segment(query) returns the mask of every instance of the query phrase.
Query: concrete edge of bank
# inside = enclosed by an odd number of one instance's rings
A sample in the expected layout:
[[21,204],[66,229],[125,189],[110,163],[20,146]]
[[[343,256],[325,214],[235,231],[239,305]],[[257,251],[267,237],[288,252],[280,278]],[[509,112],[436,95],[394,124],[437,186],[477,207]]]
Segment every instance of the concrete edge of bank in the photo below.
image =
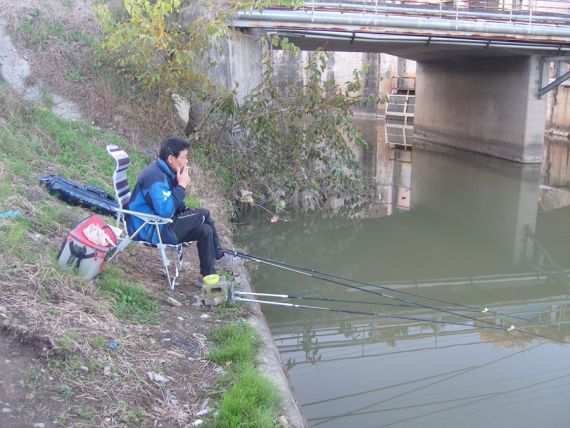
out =
[[[257,358],[258,368],[259,372],[265,376],[275,384],[282,398],[282,406],[283,416],[287,419],[288,427],[295,428],[304,428],[309,426],[301,412],[299,404],[293,391],[288,377],[285,371],[278,351],[273,339],[265,317],[258,304],[250,304],[253,310],[252,314],[247,321],[259,334],[262,341],[262,345]],[[238,276],[239,290],[253,292],[247,270],[241,260],[235,268],[235,272]]]

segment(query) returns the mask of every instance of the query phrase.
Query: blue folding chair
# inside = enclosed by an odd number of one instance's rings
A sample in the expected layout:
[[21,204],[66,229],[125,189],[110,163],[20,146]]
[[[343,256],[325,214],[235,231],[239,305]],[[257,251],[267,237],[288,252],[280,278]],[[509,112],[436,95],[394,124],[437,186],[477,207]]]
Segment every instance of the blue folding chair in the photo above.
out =
[[[182,267],[183,253],[183,244],[163,244],[162,237],[160,231],[160,226],[166,224],[173,223],[172,219],[125,209],[130,201],[131,195],[126,173],[131,162],[127,153],[122,149],[115,145],[108,145],[106,148],[108,152],[116,161],[116,166],[113,175],[113,184],[115,191],[115,195],[119,208],[115,208],[117,227],[121,229],[125,235],[118,244],[114,253],[109,260],[128,246],[131,242],[135,242],[144,245],[158,248],[170,288],[174,290]],[[156,229],[158,239],[158,243],[151,243],[136,239],[141,230],[148,225],[153,225]],[[142,220],[143,224],[135,231],[129,235],[129,231],[127,225],[127,216],[134,216]]]

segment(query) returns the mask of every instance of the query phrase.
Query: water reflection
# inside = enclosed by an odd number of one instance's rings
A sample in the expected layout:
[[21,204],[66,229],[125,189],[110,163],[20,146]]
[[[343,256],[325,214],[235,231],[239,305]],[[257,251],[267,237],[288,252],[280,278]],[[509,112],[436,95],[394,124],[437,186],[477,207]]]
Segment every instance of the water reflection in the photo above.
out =
[[[269,223],[267,219],[249,219],[237,238],[252,253],[360,281],[352,288],[267,267],[258,267],[252,278],[256,291],[275,292],[315,299],[304,303],[357,312],[381,313],[383,317],[297,309],[264,307],[270,326],[310,426],[339,427],[421,426],[426,427],[484,426],[499,427],[566,424],[570,415],[570,300],[566,276],[570,271],[570,208],[564,207],[545,212],[539,210],[539,168],[490,159],[475,155],[414,148],[410,210],[372,210],[360,218],[308,214],[287,222]],[[376,172],[377,177],[391,178],[378,184],[379,194],[400,185],[393,173]],[[399,301],[362,291],[358,288],[399,296]],[[508,332],[487,327],[513,325],[518,328]],[[386,287],[407,293],[387,292]],[[427,300],[411,294],[432,298]]]
[[499,247],[516,263],[526,258],[526,230],[535,231],[538,208],[540,165],[523,165],[465,152],[457,151],[435,152],[432,146],[429,150],[416,148],[414,155],[414,167],[412,184],[413,206],[415,210],[423,210],[447,222],[457,224],[460,229],[470,228],[477,231],[488,244]]

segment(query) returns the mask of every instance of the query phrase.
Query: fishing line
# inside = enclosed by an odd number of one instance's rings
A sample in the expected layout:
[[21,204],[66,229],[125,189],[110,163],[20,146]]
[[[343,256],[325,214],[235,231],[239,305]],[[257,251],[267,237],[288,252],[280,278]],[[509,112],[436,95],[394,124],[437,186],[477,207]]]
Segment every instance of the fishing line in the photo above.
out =
[[510,394],[533,387],[539,385],[546,383],[569,377],[570,374],[551,379],[549,379],[509,390],[496,392],[495,395],[487,398],[482,398],[470,401],[466,403],[461,404],[449,407],[424,414],[411,417],[393,422],[381,426],[386,427],[398,424],[412,420],[422,418],[433,415],[439,413],[445,412],[462,407],[468,406],[477,402],[488,400],[489,398],[493,398]]
[[267,304],[277,306],[291,307],[296,308],[317,310],[340,313],[344,313],[356,315],[364,315],[385,318],[389,318],[422,322],[454,325],[479,328],[484,329],[490,329],[506,331],[510,331],[514,330],[514,326],[508,327],[504,327],[493,324],[488,326],[478,326],[470,324],[450,321],[443,321],[421,318],[392,315],[370,312],[341,309],[337,309],[325,307],[295,304],[286,302],[281,302],[253,299],[239,297],[238,294],[235,298],[236,301],[263,304]]
[[[460,372],[451,374],[442,379],[439,379],[422,386],[415,388],[409,390],[369,404],[359,408],[346,412],[343,416],[351,416],[353,413],[360,412],[373,407],[417,392],[421,390],[425,390],[433,386],[447,382],[448,380],[463,376],[464,374],[471,373],[482,368],[495,364],[544,345],[544,343],[540,343],[504,356],[495,359],[482,364],[478,364],[467,368]],[[315,427],[335,418],[329,416],[327,419],[315,424]]]
[[[398,290],[377,284],[369,283],[318,271],[314,269],[305,267],[292,265],[282,262],[251,255],[233,250],[223,249],[224,252],[236,256],[263,263],[294,272],[304,274],[303,272],[297,272],[299,270],[328,277],[363,285],[382,289],[415,297],[447,304],[463,308],[470,311],[478,313],[487,313],[499,316],[505,316],[526,322],[530,321],[527,318],[519,317],[512,315],[489,310],[487,307],[483,309],[461,304],[456,302],[439,299],[421,295],[415,293]],[[414,302],[405,301],[408,303],[415,304]],[[322,279],[326,281],[326,279],[315,277],[317,279]],[[544,323],[549,326],[552,324]],[[344,283],[340,285],[348,285]],[[384,296],[390,298],[392,296]]]
[[[528,322],[528,319],[498,312],[489,310],[488,308],[480,309],[454,302],[420,295],[414,293],[397,290],[376,284],[368,283],[318,271],[313,269],[289,264],[274,260],[264,258],[226,248],[221,248],[225,253],[248,260],[254,261],[272,266],[320,280],[340,285],[350,288],[392,299],[415,306],[446,313],[451,315],[485,323],[496,326],[493,322],[479,319],[440,308],[407,300],[402,298],[385,294],[346,283],[347,281],[359,284],[387,290],[391,292],[399,293],[415,297],[461,307],[479,313],[489,313],[498,316],[507,317]],[[525,331],[520,331],[525,334],[553,341],[568,343],[562,340],[553,338],[536,333]],[[546,326],[552,326],[551,324],[545,323],[540,323]]]
[[[461,317],[475,321],[480,321],[488,324],[495,325],[494,323],[465,315],[458,314],[454,312],[439,308],[411,301],[376,291],[370,290],[343,282],[321,276],[321,273],[305,271],[299,269],[291,265],[286,265],[279,262],[264,260],[260,258],[242,253],[234,252],[234,254],[232,255],[270,265],[303,275],[324,281],[337,284],[364,292],[395,300],[418,307],[429,309],[446,313],[454,316]],[[349,279],[341,278],[346,281],[350,281]]]
[[[408,392],[398,394],[398,398],[408,393],[416,392],[421,389],[425,389],[436,384],[442,383],[446,381],[480,369],[513,357],[539,347],[544,344],[537,344],[532,346],[481,364],[477,364],[467,367],[453,370],[426,377],[416,379],[396,384],[392,384],[377,388],[361,391],[355,393],[336,396],[316,401],[301,403],[304,408],[312,405],[316,405],[358,396],[365,395],[369,393],[383,391],[389,389],[396,388],[413,384],[427,380],[437,379],[436,381],[407,391]],[[390,397],[389,399],[380,401],[367,406],[363,408],[357,409],[354,411],[360,411],[375,405],[384,403],[386,401],[390,401],[394,398]],[[546,371],[539,374],[550,372]]]

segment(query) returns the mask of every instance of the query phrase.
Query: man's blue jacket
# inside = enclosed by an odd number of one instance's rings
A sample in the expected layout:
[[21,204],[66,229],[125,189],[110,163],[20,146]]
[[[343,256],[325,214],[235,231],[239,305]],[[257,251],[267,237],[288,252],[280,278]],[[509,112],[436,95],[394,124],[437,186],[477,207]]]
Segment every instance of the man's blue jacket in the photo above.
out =
[[[140,176],[135,186],[128,206],[129,210],[171,218],[185,209],[184,199],[185,189],[177,184],[176,177],[167,165],[162,159],[158,159],[147,167]],[[135,239],[153,243],[159,243],[155,226],[147,225]],[[163,243],[176,244],[177,238],[171,228],[163,225],[160,229]],[[131,234],[139,228],[144,222],[135,216],[127,216],[127,225]]]

